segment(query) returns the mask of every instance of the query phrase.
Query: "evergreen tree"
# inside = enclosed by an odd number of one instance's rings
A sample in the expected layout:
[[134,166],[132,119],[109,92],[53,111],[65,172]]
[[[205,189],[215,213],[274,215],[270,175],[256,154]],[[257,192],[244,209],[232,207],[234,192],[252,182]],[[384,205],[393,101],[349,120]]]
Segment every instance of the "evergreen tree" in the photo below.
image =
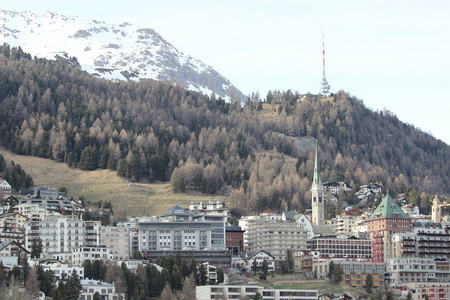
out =
[[37,272],[39,283],[39,288],[44,294],[48,295],[52,295],[55,288],[55,276],[52,270],[45,270],[45,272],[41,266],[39,266]]
[[65,291],[65,299],[69,300],[73,299],[74,300],[78,299],[81,292],[82,287],[79,276],[78,275],[74,269],[73,271],[66,282]]
[[220,284],[224,282],[224,272],[222,268],[218,268],[217,271],[217,284]]
[[262,271],[264,275],[267,275],[269,269],[269,265],[266,259],[264,259],[262,263],[261,271]]
[[201,263],[198,268],[199,285],[206,285],[207,283],[207,271],[205,265]]
[[335,267],[333,282],[336,284],[340,284],[343,278],[343,274],[344,274],[341,264],[336,264]]
[[93,268],[91,261],[88,259],[83,262],[84,274],[84,278],[89,279],[94,279],[93,277],[93,273],[92,266]]
[[365,285],[364,287],[367,293],[372,293],[373,287],[373,278],[372,274],[368,274],[366,278]]
[[412,300],[412,294],[409,290],[406,300]]
[[256,292],[252,299],[255,300],[263,300],[263,299],[262,295],[258,292]]
[[334,279],[333,278],[335,271],[335,265],[333,261],[332,260],[329,264],[328,269],[327,278],[328,278],[330,282]]
[[40,256],[42,252],[42,240],[40,239],[34,239],[32,245],[31,254],[31,258],[36,259],[40,258]]
[[293,273],[294,271],[294,266],[295,266],[293,250],[292,249],[288,249],[287,252],[287,269],[288,273]]

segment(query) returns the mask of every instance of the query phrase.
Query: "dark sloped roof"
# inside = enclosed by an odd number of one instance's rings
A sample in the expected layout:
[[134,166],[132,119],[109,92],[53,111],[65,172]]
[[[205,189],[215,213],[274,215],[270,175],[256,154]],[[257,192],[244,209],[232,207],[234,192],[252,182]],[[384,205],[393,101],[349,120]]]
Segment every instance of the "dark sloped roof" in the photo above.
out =
[[295,217],[296,216],[296,212],[290,211],[285,211],[287,212],[283,212],[284,216],[285,216],[286,220],[289,220]]
[[161,217],[177,215],[193,216],[193,213],[190,212],[182,208],[178,205],[175,206],[171,208],[167,211],[161,215]]
[[242,232],[245,230],[241,230],[243,229],[239,226],[226,226],[226,231],[233,232]]

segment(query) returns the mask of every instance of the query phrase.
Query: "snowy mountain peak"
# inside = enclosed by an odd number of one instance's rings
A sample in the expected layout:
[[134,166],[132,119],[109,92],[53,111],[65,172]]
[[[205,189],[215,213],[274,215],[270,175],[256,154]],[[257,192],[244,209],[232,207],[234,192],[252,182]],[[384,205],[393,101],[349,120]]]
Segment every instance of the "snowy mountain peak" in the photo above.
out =
[[217,95],[225,98],[229,98],[231,90],[243,99],[242,93],[225,78],[212,68],[201,61],[179,51],[162,37],[154,29],[146,28],[140,28],[125,22],[118,25],[108,24],[102,21],[84,19],[74,16],[65,16],[49,12],[24,12],[0,10],[0,40],[14,47],[20,47],[26,52],[38,57],[53,59],[57,56],[68,57],[76,57],[83,70],[96,76],[113,80],[119,80],[147,78],[172,81],[189,89],[199,91],[209,95],[213,92]]

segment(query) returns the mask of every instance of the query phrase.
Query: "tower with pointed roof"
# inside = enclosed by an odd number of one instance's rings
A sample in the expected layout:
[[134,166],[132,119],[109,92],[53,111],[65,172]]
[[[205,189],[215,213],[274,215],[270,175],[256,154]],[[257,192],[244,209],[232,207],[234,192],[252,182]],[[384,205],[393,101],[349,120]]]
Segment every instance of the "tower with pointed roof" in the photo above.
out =
[[412,226],[410,217],[404,213],[397,203],[391,197],[388,192],[370,217],[366,220],[367,230],[371,235],[373,246],[373,259],[377,262],[385,262],[391,257],[391,236],[395,233],[410,231]]
[[321,178],[319,165],[318,160],[318,145],[316,141],[315,159],[315,163],[313,180],[311,190],[312,201],[311,205],[312,209],[312,223],[317,224],[315,225],[321,226],[325,225],[324,218],[324,197],[325,191],[322,182]]

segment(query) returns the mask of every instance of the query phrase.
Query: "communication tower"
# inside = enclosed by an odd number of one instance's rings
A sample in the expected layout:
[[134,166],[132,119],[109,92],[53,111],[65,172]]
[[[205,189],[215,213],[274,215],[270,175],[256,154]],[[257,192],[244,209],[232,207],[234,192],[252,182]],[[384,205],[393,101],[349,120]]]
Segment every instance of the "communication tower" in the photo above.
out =
[[323,36],[323,42],[322,44],[323,48],[322,52],[323,58],[323,77],[321,82],[321,86],[320,93],[323,97],[327,97],[329,96],[330,86],[326,78],[325,67],[325,57],[324,38],[324,33]]

